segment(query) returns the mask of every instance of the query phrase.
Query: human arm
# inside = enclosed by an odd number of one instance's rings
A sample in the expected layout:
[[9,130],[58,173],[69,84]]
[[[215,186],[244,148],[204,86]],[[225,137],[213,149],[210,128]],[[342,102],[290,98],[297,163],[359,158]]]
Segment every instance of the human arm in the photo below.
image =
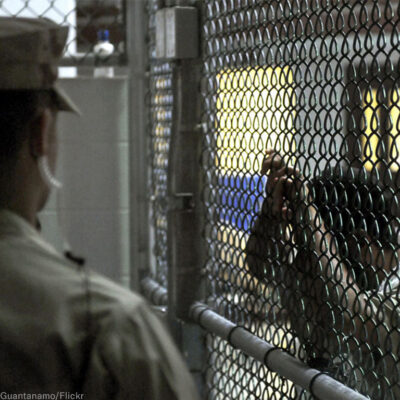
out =
[[[312,320],[313,329],[331,333],[333,338],[339,334],[362,341],[367,337],[371,345],[376,345],[378,341],[376,331],[375,315],[366,295],[359,287],[338,252],[336,240],[326,228],[323,221],[315,207],[304,178],[299,172],[292,168],[288,167],[281,156],[274,152],[268,152],[264,160],[262,172],[269,175],[274,174],[273,185],[269,194],[272,219],[278,222],[283,221],[292,227],[292,233],[296,255],[294,263],[286,266],[287,270],[286,286],[290,293],[286,299],[290,299],[291,304],[284,304],[292,314],[291,320],[299,325],[300,318]],[[305,315],[299,315],[300,309],[292,306],[301,303],[307,310],[303,309]],[[302,286],[295,286],[300,281]],[[304,329],[302,325],[298,330]]]
[[246,244],[245,250],[246,258],[246,265],[250,272],[260,280],[269,283],[277,281],[279,272],[290,260],[290,240],[287,222],[282,219],[278,220],[272,213],[272,198],[271,193],[274,186],[273,179],[276,177],[273,170],[268,177],[265,189],[266,196],[263,201],[258,214],[254,217]]

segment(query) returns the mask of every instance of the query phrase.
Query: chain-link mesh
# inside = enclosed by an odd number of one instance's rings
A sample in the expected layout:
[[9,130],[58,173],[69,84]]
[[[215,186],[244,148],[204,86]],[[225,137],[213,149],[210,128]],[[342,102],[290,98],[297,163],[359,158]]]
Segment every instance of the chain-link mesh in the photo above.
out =
[[150,64],[149,107],[150,113],[149,120],[151,167],[151,185],[150,189],[152,202],[151,212],[154,231],[154,246],[153,253],[155,257],[156,264],[155,279],[166,288],[167,285],[167,206],[167,177],[169,148],[172,126],[173,97],[172,86],[172,64],[167,62],[160,61],[156,59],[155,30],[155,15],[160,6],[158,1],[153,0],[148,2],[149,28],[149,50]]
[[[282,1],[238,0],[203,1],[203,123],[206,127],[202,164],[205,172],[204,202],[206,211],[205,237],[208,249],[207,265],[208,301],[218,312],[262,338],[374,399],[400,399],[399,329],[398,292],[399,288],[398,197],[397,179],[400,164],[399,5],[397,1],[286,0]],[[229,346],[225,341],[209,334],[206,378],[209,399],[304,399],[312,396]]]
[[[69,34],[64,55],[64,62],[68,61],[68,65],[105,65],[122,64],[126,62],[125,52],[126,30],[126,0],[1,0],[0,5],[0,16],[37,18],[35,17],[46,17],[63,26],[68,26]],[[104,31],[108,31],[108,41],[115,47],[111,50],[104,52],[95,51],[95,46],[104,38]]]

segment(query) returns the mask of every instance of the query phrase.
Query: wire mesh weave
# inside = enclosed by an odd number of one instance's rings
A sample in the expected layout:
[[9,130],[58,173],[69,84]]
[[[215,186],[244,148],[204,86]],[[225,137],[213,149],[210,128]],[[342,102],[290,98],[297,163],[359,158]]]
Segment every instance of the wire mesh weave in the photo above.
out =
[[[42,17],[48,18],[59,24],[69,28],[69,34],[64,55],[64,60],[69,59],[68,65],[91,65],[105,65],[122,64],[126,63],[125,50],[126,31],[125,18],[125,0],[1,0],[0,5],[0,16],[37,18]],[[99,58],[93,57],[94,47],[98,41],[99,31],[109,30],[109,41],[115,46],[112,55]]]
[[151,169],[151,184],[150,191],[152,202],[151,212],[154,231],[154,246],[153,253],[156,261],[154,277],[162,286],[167,287],[168,266],[167,263],[167,234],[168,230],[167,221],[167,214],[168,208],[167,201],[168,157],[170,140],[172,128],[172,120],[173,102],[174,98],[172,90],[172,64],[168,62],[160,61],[156,59],[155,32],[155,14],[160,5],[156,0],[148,1],[149,29],[150,73],[149,92],[148,96],[150,113],[149,118]]
[[[398,173],[400,164],[399,3],[392,1],[287,0],[283,1],[235,0],[202,1],[203,65],[202,91],[204,110],[202,120],[206,127],[202,163],[205,173],[204,202],[206,213],[205,239],[208,247],[208,259],[206,267],[208,302],[225,317],[247,328],[256,335],[287,351],[373,399],[394,399],[400,396],[398,292],[399,288],[398,197]],[[209,399],[312,399],[310,394],[249,359],[222,340],[210,335],[207,340],[208,358],[206,376]],[[274,150],[265,155],[265,148]]]

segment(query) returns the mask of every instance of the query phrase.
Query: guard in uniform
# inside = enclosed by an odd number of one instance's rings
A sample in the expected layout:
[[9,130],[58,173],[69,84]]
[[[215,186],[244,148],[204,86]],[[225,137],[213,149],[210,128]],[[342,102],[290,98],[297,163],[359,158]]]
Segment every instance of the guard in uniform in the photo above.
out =
[[67,29],[45,19],[8,18],[0,18],[0,391],[3,398],[11,398],[14,393],[54,397],[28,397],[33,398],[83,399],[175,399],[190,400],[198,398],[194,384],[182,359],[167,332],[140,296],[129,291],[67,259],[42,238],[36,227],[36,216],[47,200],[51,186],[57,185],[52,176],[55,168],[57,155],[57,141],[56,120],[58,110],[78,112],[75,104],[56,86],[57,66],[67,38]]

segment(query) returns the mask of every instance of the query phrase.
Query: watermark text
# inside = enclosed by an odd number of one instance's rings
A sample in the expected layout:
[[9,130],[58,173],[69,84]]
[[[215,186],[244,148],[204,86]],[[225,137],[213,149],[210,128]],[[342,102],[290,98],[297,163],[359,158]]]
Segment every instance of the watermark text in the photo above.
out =
[[65,392],[59,391],[61,392],[49,393],[14,393],[0,392],[0,400],[83,400],[85,395],[80,393],[74,392]]

